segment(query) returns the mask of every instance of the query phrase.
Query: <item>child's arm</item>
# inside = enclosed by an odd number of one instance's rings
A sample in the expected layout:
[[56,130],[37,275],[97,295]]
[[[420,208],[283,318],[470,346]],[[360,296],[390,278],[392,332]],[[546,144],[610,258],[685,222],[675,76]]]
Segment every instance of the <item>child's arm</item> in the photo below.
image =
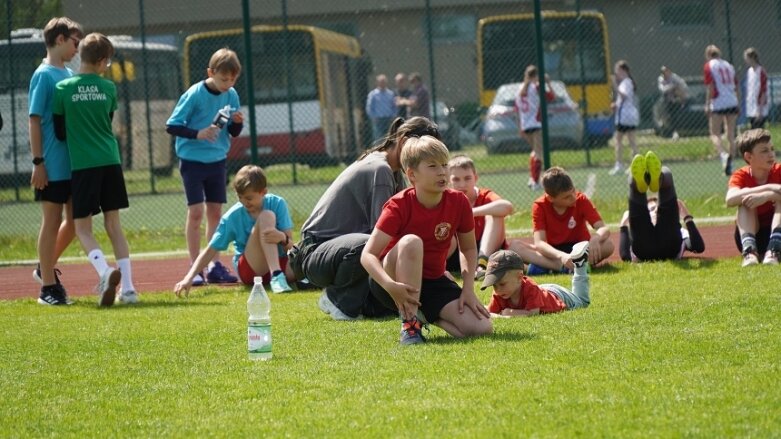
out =
[[227,127],[229,134],[233,137],[239,136],[243,128],[243,123],[244,119],[243,114],[239,111],[235,111],[231,116],[231,122]]
[[746,205],[746,207],[753,208],[770,201],[776,202],[781,200],[781,184],[766,184],[750,188],[730,187],[727,192],[725,200],[728,207],[737,207],[741,205]]
[[282,245],[285,251],[289,250],[293,246],[292,237],[292,229],[290,229],[283,231],[276,229],[269,229],[261,232],[263,242],[274,244]]
[[[41,120],[41,117],[37,115],[30,115],[28,124],[31,150],[32,157],[43,157]],[[33,167],[31,178],[31,185],[36,189],[43,190],[48,184],[48,176],[44,165],[42,164]]]
[[488,216],[505,217],[511,214],[513,210],[512,202],[502,199],[495,200],[483,205],[472,208],[473,216]]
[[484,317],[489,318],[490,314],[477,297],[474,291],[474,278],[477,262],[477,247],[474,230],[468,232],[457,234],[458,246],[460,256],[461,274],[463,282],[462,289],[458,304],[458,312],[463,314],[465,306],[472,310],[479,321]]
[[411,311],[420,306],[420,302],[412,295],[420,292],[416,288],[403,283],[397,282],[388,275],[385,271],[379,256],[389,243],[392,237],[376,228],[375,227],[361,255],[361,263],[371,277],[382,286],[384,290],[390,294],[405,319],[410,319],[416,315]]
[[218,251],[209,246],[202,250],[183,279],[175,285],[174,290],[177,297],[181,297],[183,292],[185,296],[189,296],[189,291],[192,285],[193,278],[205,268],[218,252]]

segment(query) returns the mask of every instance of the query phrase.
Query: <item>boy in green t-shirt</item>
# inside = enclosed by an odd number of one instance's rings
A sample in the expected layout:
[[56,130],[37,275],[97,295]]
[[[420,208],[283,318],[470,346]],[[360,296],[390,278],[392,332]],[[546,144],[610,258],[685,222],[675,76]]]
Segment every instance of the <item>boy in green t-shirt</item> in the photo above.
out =
[[[100,76],[110,65],[114,50],[113,45],[106,36],[99,33],[91,33],[82,40],[80,48],[81,64],[79,74],[57,83],[53,111],[55,133],[58,138],[67,141],[72,171],[73,214],[76,233],[86,254],[99,276],[98,292],[100,306],[111,306],[115,300],[117,286],[121,283],[121,290],[118,300],[125,303],[135,303],[139,300],[132,282],[128,243],[120,226],[119,209],[129,206],[117,143],[110,123],[117,108],[115,84]],[[110,267],[92,232],[92,216],[103,211],[105,228],[111,241],[118,269]]]

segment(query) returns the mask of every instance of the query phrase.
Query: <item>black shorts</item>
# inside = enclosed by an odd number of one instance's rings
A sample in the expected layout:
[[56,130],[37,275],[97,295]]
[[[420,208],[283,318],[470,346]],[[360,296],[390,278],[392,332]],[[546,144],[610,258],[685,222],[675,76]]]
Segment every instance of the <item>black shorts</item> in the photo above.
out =
[[765,127],[766,119],[765,117],[750,117],[749,120],[751,128],[752,129],[760,128],[764,128]]
[[129,207],[128,198],[121,165],[109,165],[100,167],[72,171],[73,215],[75,219],[88,217],[103,212],[117,210]]
[[635,126],[631,126],[619,124],[617,124],[616,127],[616,131],[621,132],[627,132],[636,130],[637,127]]
[[577,242],[573,242],[571,243],[563,243],[555,245],[553,245],[554,248],[565,253],[571,253],[574,246]]
[[47,186],[43,190],[35,189],[35,201],[45,201],[58,204],[66,204],[70,199],[72,190],[71,187],[71,180],[61,180],[59,181],[49,181]]
[[[449,303],[460,298],[462,288],[456,283],[444,276],[436,279],[422,279],[420,298],[421,306],[419,308],[428,322],[435,323],[439,318],[442,308]],[[370,291],[373,296],[384,306],[392,310],[398,311],[392,297],[374,279],[370,277],[369,281]]]
[[738,114],[740,108],[736,107],[731,107],[729,108],[722,109],[716,110],[712,110],[712,114],[729,115]]
[[188,207],[189,206],[205,202],[225,204],[227,202],[226,187],[226,160],[222,160],[214,163],[204,163],[190,160],[180,159],[180,174],[183,180],[185,193]]
[[531,134],[533,133],[541,130],[541,128],[532,128],[528,129],[524,129],[523,132],[527,134]]

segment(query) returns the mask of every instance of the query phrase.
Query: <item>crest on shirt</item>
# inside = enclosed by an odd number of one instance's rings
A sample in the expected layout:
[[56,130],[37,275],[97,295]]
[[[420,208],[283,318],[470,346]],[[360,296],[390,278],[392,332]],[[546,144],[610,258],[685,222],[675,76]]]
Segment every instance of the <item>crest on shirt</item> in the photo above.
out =
[[434,234],[436,240],[440,241],[448,239],[452,226],[450,223],[444,222],[439,224],[435,227]]
[[569,229],[574,229],[576,226],[576,222],[574,218],[574,216],[571,216],[569,220],[567,225]]

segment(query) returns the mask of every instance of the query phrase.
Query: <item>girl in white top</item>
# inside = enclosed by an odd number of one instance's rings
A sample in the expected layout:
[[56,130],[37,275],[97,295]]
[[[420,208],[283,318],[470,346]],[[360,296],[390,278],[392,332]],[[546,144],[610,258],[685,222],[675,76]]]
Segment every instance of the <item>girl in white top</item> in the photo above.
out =
[[768,94],[768,78],[765,70],[760,63],[758,53],[755,48],[751,47],[744,51],[744,61],[748,65],[746,81],[746,116],[750,119],[751,128],[764,128],[765,122],[769,111]]
[[[535,65],[530,65],[525,70],[524,79],[515,102],[519,112],[519,122],[520,134],[528,143],[531,149],[529,165],[530,169],[530,177],[528,183],[529,189],[538,190],[542,188],[539,181],[541,175],[542,161],[541,112],[538,71]],[[549,81],[546,75],[546,101],[552,101],[555,97]]]
[[613,168],[610,172],[610,175],[620,175],[625,168],[623,164],[623,139],[625,134],[628,139],[632,152],[632,157],[638,153],[636,142],[635,130],[639,124],[639,113],[635,97],[636,85],[631,75],[628,63],[623,60],[619,60],[615,65],[614,71],[615,77],[615,81],[617,85],[615,95],[617,99],[610,105],[615,113],[615,124],[616,128],[615,133],[616,140],[615,145],[615,164]]
[[[705,110],[709,117],[709,128],[711,140],[720,156],[722,169],[728,177],[732,172],[732,157],[735,153],[735,134],[736,122],[739,111],[738,80],[733,66],[728,62],[722,59],[720,49],[714,45],[708,45],[705,51],[706,62],[704,66],[704,83],[706,87],[706,95]],[[724,148],[721,136],[722,126],[727,138],[729,149]]]

